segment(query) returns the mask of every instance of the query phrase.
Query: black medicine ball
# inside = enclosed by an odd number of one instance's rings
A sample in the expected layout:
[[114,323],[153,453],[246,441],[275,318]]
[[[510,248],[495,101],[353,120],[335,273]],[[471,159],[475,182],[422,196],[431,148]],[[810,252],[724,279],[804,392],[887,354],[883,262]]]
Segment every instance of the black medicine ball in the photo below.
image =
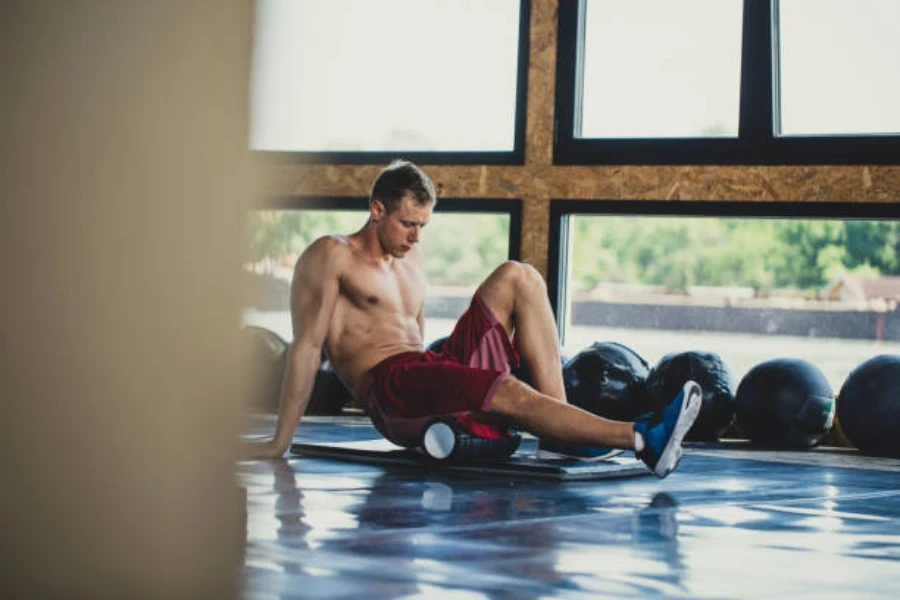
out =
[[426,348],[427,350],[439,353],[441,352],[444,344],[449,338],[449,336],[444,336],[436,339],[431,342]]
[[649,374],[645,386],[651,406],[654,410],[660,410],[678,394],[688,380],[696,381],[701,387],[703,394],[701,409],[697,419],[685,438],[691,440],[715,441],[723,435],[734,419],[734,378],[727,365],[718,354],[712,352],[696,351],[689,351],[665,355]]
[[900,355],[879,355],[862,363],[852,371],[842,386],[837,401],[837,414],[840,425],[849,440],[859,449],[872,454],[895,457],[900,457]]
[[643,391],[643,383],[649,372],[648,363],[631,348],[615,342],[596,342],[576,355],[563,365],[563,375],[568,401],[572,404],[597,415],[613,420],[630,421],[649,410]]
[[[243,334],[250,353],[248,366],[250,390],[247,406],[254,410],[277,413],[279,410],[282,384],[289,356],[290,344],[274,332],[262,327],[248,325],[243,328]],[[352,395],[346,388],[333,370],[323,347],[321,355],[321,364],[316,373],[305,415],[341,415],[344,407],[353,401]]]
[[288,343],[274,332],[262,327],[247,325],[242,330],[242,343],[246,351],[245,364],[249,387],[246,403],[247,408],[264,412],[278,412],[282,379],[286,364]]
[[835,403],[831,387],[824,375],[815,365],[802,359],[780,358],[758,364],[745,375],[738,387],[736,398],[737,423],[754,443],[770,446],[799,449],[812,448],[822,441],[832,427]]
[[353,396],[344,385],[328,361],[322,363],[316,373],[306,412],[307,415],[328,415],[332,416],[341,415],[345,406],[350,405],[353,401]]

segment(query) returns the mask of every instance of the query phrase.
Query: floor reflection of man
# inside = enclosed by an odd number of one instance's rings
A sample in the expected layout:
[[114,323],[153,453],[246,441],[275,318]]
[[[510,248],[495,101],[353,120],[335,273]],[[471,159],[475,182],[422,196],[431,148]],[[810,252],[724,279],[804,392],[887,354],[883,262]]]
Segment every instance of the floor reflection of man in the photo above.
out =
[[[552,518],[585,514],[589,509],[587,498],[554,484],[528,482],[509,484],[431,476],[411,481],[408,475],[385,474],[378,478],[358,511],[360,534],[345,541],[345,552],[358,555],[391,558],[391,577],[408,579],[409,584],[435,585],[443,590],[456,589],[481,592],[492,598],[541,598],[554,590],[571,588],[566,575],[557,570],[557,522]],[[407,570],[400,572],[397,559],[403,559]],[[421,566],[430,564],[440,565],[436,568]]]
[[674,497],[664,492],[655,494],[647,506],[635,512],[632,523],[634,543],[638,544],[645,557],[668,566],[669,575],[664,580],[676,587],[676,591],[688,592],[683,587],[683,578],[687,569],[679,547],[678,530],[678,504]]
[[[656,494],[649,503],[626,518],[590,519],[598,504],[586,486],[563,486],[541,482],[521,482],[511,485],[430,475],[412,478],[409,473],[386,472],[373,480],[361,502],[345,509],[358,520],[358,528],[345,533],[331,532],[312,547],[308,537],[312,527],[305,515],[304,498],[291,462],[282,459],[266,463],[273,477],[276,544],[275,556],[267,557],[291,577],[280,585],[288,592],[323,586],[353,588],[371,598],[414,596],[433,589],[477,591],[498,599],[540,598],[567,590],[577,592],[604,589],[603,579],[631,586],[635,580],[601,570],[596,573],[598,587],[590,585],[590,572],[568,570],[561,553],[567,545],[621,543],[623,532],[644,558],[668,565],[664,583],[680,590],[685,567],[678,545],[677,501],[667,493]],[[307,561],[313,555],[331,557],[333,564],[319,572]]]

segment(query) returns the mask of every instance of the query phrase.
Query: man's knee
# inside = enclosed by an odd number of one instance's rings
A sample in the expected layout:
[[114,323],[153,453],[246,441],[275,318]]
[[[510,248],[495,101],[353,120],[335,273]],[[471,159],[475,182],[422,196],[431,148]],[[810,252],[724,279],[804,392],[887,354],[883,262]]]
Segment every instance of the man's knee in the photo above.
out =
[[486,412],[504,416],[508,418],[515,418],[528,413],[531,405],[542,395],[529,385],[513,376],[509,375],[500,380],[496,385],[490,405]]
[[528,263],[513,260],[509,260],[500,265],[497,269],[497,275],[502,279],[519,288],[525,288],[531,290],[542,290],[546,288],[545,282],[538,270]]
[[508,418],[513,417],[521,413],[526,402],[527,392],[524,388],[525,384],[513,376],[507,376],[500,380],[495,387],[487,412],[503,416]]
[[528,263],[520,263],[525,272],[524,276],[529,285],[537,287],[541,289],[546,289],[546,284],[545,280],[539,271],[535,267]]

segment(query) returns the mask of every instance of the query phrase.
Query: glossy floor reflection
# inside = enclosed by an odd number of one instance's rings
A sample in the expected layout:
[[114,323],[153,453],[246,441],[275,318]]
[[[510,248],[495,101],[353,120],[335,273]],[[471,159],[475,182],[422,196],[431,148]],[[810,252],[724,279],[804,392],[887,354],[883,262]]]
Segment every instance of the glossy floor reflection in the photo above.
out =
[[[244,595],[249,598],[395,599],[400,598],[632,598],[665,597],[712,598],[894,598],[900,581],[900,461],[865,457],[847,450],[822,450],[806,453],[763,452],[736,445],[690,445],[680,468],[665,480],[647,477],[608,481],[567,483],[514,481],[361,465],[316,459],[289,459],[238,463],[238,483],[247,490],[248,504]],[[308,419],[301,425],[297,436],[311,442],[378,437],[364,419]]]

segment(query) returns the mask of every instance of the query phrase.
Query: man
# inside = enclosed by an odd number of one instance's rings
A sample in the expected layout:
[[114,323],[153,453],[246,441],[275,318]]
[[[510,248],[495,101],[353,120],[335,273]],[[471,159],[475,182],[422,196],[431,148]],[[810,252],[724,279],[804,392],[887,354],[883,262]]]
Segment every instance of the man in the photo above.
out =
[[[323,343],[336,373],[368,411],[377,428],[391,440],[404,445],[416,445],[416,431],[405,426],[441,414],[464,414],[469,429],[492,438],[504,424],[513,424],[541,438],[542,446],[576,456],[600,455],[599,446],[634,450],[655,474],[664,478],[680,461],[682,440],[698,414],[702,392],[692,381],[658,416],[634,423],[609,421],[567,404],[561,370],[558,336],[543,279],[532,266],[512,261],[500,265],[479,287],[471,304],[440,353],[424,351],[425,262],[417,243],[437,201],[434,188],[428,176],[410,162],[395,161],[378,175],[370,194],[370,218],[362,229],[348,236],[326,236],[312,243],[297,262],[291,294],[294,339],[289,352],[276,431],[271,441],[249,447],[250,458],[280,457],[288,447],[308,402]],[[531,369],[534,388],[510,375],[510,366],[518,363],[519,352]]]

